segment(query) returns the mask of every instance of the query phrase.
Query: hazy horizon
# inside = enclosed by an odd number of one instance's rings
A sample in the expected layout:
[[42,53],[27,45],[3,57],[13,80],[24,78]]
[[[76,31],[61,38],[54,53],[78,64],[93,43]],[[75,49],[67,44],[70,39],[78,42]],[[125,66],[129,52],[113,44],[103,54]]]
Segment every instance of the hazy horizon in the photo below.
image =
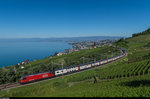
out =
[[57,38],[55,39],[64,38],[76,38],[89,37],[125,37],[123,36],[79,36],[75,37],[40,37],[42,38],[38,37],[33,37],[29,38],[31,37],[25,38],[0,38],[1,39],[46,39],[55,38],[53,39]]

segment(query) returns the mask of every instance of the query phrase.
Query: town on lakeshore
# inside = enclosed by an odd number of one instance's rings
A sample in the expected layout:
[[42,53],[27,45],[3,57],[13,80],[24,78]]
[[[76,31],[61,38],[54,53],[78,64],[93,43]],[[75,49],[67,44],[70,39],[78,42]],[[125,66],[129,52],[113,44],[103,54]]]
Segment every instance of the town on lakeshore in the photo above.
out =
[[[65,52],[57,52],[53,55],[52,55],[49,57],[60,56],[66,54],[72,53],[78,51],[85,49],[91,49],[99,47],[102,47],[106,45],[111,46],[112,46],[113,43],[118,41],[120,39],[109,39],[105,40],[90,40],[86,41],[88,40],[80,41],[67,41],[68,44],[72,45],[72,48],[74,49],[66,49]],[[26,60],[22,62],[18,63],[18,66],[23,69],[25,64],[29,64],[29,59]],[[34,59],[34,61],[37,61],[39,59]],[[5,68],[4,66],[3,68]]]

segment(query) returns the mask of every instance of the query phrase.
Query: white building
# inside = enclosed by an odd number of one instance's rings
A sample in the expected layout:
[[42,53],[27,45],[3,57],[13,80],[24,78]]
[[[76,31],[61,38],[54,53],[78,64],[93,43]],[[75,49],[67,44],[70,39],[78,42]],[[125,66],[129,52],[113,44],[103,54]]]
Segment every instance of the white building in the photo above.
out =
[[21,69],[25,68],[23,67],[25,66],[21,66]]
[[63,55],[65,53],[58,53],[57,56]]

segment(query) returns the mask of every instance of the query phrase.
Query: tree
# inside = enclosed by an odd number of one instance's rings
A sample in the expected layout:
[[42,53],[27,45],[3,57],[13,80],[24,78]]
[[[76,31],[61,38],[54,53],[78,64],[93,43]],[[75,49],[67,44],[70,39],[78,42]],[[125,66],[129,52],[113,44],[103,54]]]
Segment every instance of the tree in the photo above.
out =
[[59,52],[55,52],[53,56],[56,56],[58,53]]
[[137,37],[135,36],[143,35],[150,34],[150,28],[148,28],[148,29],[142,32],[132,34],[132,37]]
[[122,38],[113,44],[117,47],[119,47],[128,48],[128,44],[127,46],[128,42],[123,38]]

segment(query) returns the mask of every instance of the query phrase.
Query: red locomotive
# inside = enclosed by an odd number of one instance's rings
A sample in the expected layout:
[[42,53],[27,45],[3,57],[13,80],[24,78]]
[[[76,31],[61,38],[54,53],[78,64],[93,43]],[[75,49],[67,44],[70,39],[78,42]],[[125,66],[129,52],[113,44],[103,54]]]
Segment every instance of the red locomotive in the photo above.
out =
[[25,83],[34,81],[44,79],[49,78],[54,76],[55,75],[49,72],[45,72],[43,73],[34,74],[30,75],[26,75],[22,76],[20,80],[20,84],[24,84]]

